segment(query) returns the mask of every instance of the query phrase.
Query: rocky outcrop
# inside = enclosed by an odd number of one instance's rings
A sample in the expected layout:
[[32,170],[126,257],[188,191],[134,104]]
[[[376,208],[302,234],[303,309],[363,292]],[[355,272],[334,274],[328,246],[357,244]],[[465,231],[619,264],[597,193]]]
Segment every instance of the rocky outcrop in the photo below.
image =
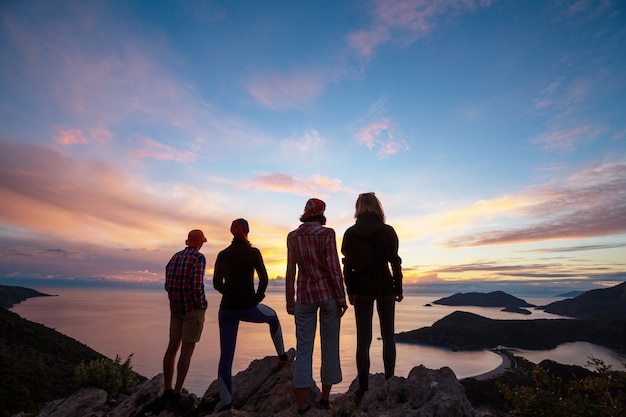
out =
[[[292,382],[295,352],[292,348],[289,352],[291,361],[282,367],[278,366],[278,360],[275,356],[253,361],[247,369],[237,374],[233,379],[233,409],[222,410],[216,381],[212,382],[201,399],[192,394],[184,395],[177,410],[166,411],[162,398],[163,378],[161,374],[142,384],[130,395],[114,406],[104,404],[103,390],[85,389],[64,400],[56,401],[44,409],[38,417],[76,416],[87,417],[143,417],[147,416],[170,417],[238,416],[249,417],[262,417],[269,416],[284,417],[296,415],[295,397]],[[368,417],[377,416],[399,417],[403,416],[426,417],[483,417],[496,416],[488,411],[473,408],[465,394],[464,388],[451,369],[445,367],[438,370],[432,370],[420,365],[414,368],[407,377],[394,377],[385,383],[383,374],[370,375],[370,389],[360,401],[354,394],[357,385],[355,380],[347,393],[330,396],[335,408],[331,410],[322,410],[317,408],[321,394],[317,386],[310,389],[309,402],[312,407],[304,416]]]

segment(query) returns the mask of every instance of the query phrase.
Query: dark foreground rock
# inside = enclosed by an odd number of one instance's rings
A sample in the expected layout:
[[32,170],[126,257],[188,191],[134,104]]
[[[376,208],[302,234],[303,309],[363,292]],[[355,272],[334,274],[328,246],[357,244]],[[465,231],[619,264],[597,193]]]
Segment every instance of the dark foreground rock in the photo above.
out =
[[[192,394],[184,394],[177,411],[168,411],[161,400],[163,380],[162,374],[142,384],[131,394],[114,407],[108,409],[103,405],[102,392],[96,389],[82,390],[67,399],[52,403],[40,413],[38,417],[70,417],[79,415],[83,417],[142,417],[149,416],[168,417],[239,416],[260,417],[271,416],[284,417],[297,415],[292,381],[294,361],[279,369],[277,357],[266,357],[252,362],[249,367],[234,377],[233,410],[221,410],[216,380],[211,384],[201,399]],[[355,398],[356,381],[352,382],[349,392],[330,396],[334,406],[334,410],[322,410],[317,408],[321,394],[316,386],[310,390],[309,403],[312,407],[304,416],[358,416],[362,417],[375,416],[399,417],[403,416],[426,417],[488,417],[503,416],[487,410],[474,408],[465,394],[464,388],[451,369],[445,367],[438,370],[430,370],[421,365],[412,369],[407,378],[394,377],[389,380],[385,390],[384,376],[380,374],[370,375],[370,389],[360,401]],[[289,355],[293,360],[294,350],[290,349]],[[91,403],[91,408],[84,406]]]

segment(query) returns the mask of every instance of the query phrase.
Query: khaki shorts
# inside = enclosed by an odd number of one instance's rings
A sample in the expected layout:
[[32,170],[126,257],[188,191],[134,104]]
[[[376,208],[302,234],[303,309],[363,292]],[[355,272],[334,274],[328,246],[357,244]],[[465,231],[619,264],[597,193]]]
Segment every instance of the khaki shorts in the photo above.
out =
[[184,343],[195,343],[199,341],[202,332],[205,319],[205,309],[195,309],[185,315],[175,314],[171,314],[170,325],[170,339],[180,339]]

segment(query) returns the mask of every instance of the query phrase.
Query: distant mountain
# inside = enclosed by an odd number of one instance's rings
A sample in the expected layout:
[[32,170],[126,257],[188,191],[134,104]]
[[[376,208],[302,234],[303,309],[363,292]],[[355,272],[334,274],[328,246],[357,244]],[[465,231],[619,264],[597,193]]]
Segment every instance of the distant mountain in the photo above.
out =
[[40,292],[33,289],[23,287],[15,286],[10,286],[0,285],[0,307],[7,308],[7,309],[29,298],[36,297],[46,296],[50,296],[49,294],[45,294]]
[[456,311],[436,322],[431,326],[397,334],[396,342],[436,344],[448,346],[454,349],[467,349],[494,348],[498,346],[516,347],[526,349],[551,349],[563,343],[578,341],[584,341],[615,349],[626,349],[626,319],[591,319],[587,320],[565,319],[507,320],[495,320],[483,317],[472,313]]
[[562,300],[537,308],[550,313],[564,316],[580,318],[603,317],[615,317],[626,318],[626,281],[613,287],[604,289],[596,289],[585,292],[571,299]]
[[576,291],[571,291],[561,294],[557,295],[557,297],[571,298],[575,297],[584,293],[586,291],[580,290],[574,290]]
[[530,304],[523,300],[508,294],[502,291],[494,291],[496,292],[482,293],[478,292],[462,293],[457,293],[451,296],[439,299],[432,303],[437,304],[451,306],[468,306],[491,307],[505,307],[510,309],[514,309],[522,307],[534,307],[534,305]]

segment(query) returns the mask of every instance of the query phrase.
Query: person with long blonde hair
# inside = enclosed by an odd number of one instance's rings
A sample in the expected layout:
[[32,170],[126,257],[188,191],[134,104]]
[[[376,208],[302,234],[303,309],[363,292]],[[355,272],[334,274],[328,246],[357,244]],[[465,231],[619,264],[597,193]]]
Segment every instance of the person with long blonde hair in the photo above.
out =
[[373,307],[375,302],[379,318],[381,335],[383,346],[383,359],[385,378],[385,392],[387,385],[387,380],[393,376],[395,371],[396,351],[394,332],[395,320],[395,303],[403,300],[401,259],[398,255],[399,240],[393,227],[385,223],[385,216],[381,202],[373,193],[359,194],[355,207],[356,223],[345,231],[341,251],[344,256],[344,276],[349,302],[354,306],[357,335],[356,361],[359,387],[356,392],[357,399],[361,399],[369,387],[369,379],[370,359],[369,354],[372,338],[372,329]]

